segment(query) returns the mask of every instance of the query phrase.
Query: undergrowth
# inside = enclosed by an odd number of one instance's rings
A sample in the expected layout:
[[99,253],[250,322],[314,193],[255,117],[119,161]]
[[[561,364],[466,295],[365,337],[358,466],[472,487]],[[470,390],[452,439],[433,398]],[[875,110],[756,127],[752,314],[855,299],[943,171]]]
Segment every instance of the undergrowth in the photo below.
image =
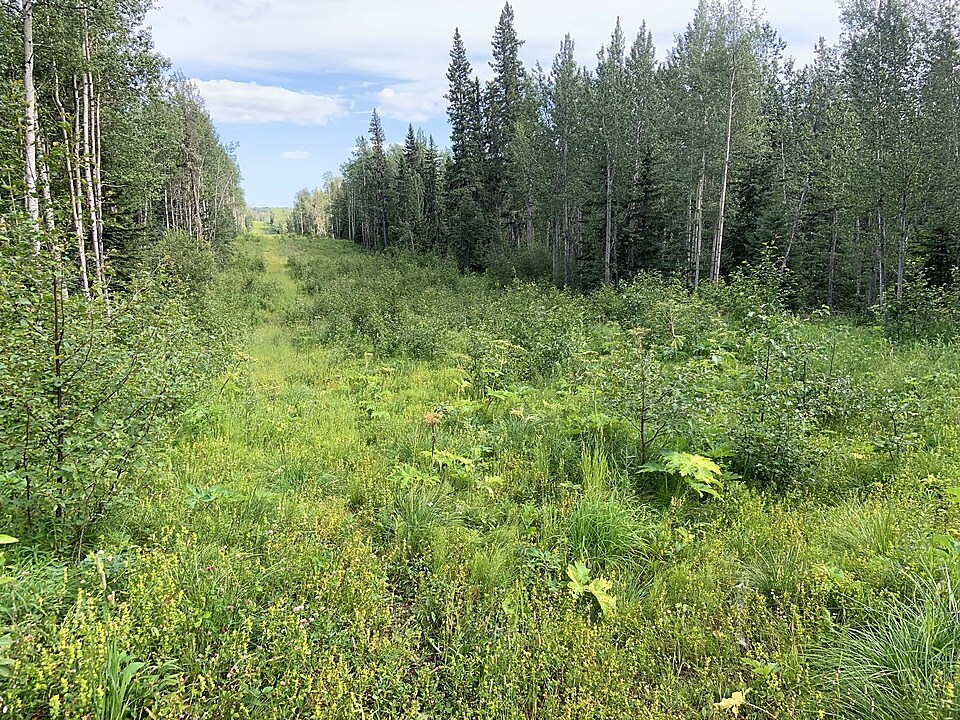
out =
[[762,282],[748,276],[692,296],[670,281],[653,276],[584,297],[519,282],[506,286],[438,262],[405,255],[364,256],[346,244],[258,235],[246,240],[247,257],[219,277],[220,302],[240,306],[251,329],[240,358],[181,419],[175,444],[157,456],[131,503],[115,510],[78,563],[56,559],[22,542],[6,546],[0,662],[2,709],[13,717],[288,718],[292,717],[655,718],[745,717],[956,718],[960,460],[960,352],[944,342],[897,344],[887,334],[822,314],[802,318],[784,312]]

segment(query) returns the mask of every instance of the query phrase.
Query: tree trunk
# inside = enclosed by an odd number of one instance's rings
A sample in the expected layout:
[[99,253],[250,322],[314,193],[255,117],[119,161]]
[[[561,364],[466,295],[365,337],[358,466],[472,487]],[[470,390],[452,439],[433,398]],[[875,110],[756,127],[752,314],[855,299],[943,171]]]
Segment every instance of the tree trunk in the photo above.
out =
[[571,204],[569,198],[564,199],[563,257],[564,273],[564,287],[568,287],[571,285],[572,275],[573,231],[573,221]]
[[805,179],[791,229],[787,244],[781,264],[781,271],[786,271],[788,264],[789,255],[794,242],[801,217],[803,208],[809,189],[810,178],[809,174]]
[[688,268],[688,278],[692,277],[693,257],[693,201],[694,193],[692,183],[692,179],[690,179],[687,188],[687,206],[685,230],[685,237],[687,242]]
[[832,231],[828,257],[828,276],[827,299],[827,305],[831,312],[834,310],[834,300],[835,266],[838,230],[839,216],[839,210],[835,207],[833,211]]
[[726,198],[732,145],[732,131],[735,81],[736,75],[736,66],[735,61],[731,71],[728,95],[728,112],[727,117],[725,150],[719,203],[717,227],[715,233],[711,277],[712,283],[718,283],[720,276]]
[[[94,255],[95,275],[98,289],[101,297],[105,297],[106,289],[106,278],[102,248],[99,236],[99,229],[100,225],[97,218],[97,206],[92,164],[93,164],[91,137],[91,108],[89,80],[89,73],[84,73],[82,85],[82,111],[81,134],[83,150],[82,166],[85,183],[87,210],[90,226],[90,240]],[[84,36],[84,56],[88,58],[89,52],[88,41],[85,31]]]
[[882,215],[881,206],[878,204],[876,217],[877,221],[877,240],[876,251],[878,275],[877,297],[878,305],[882,308],[885,302],[886,278],[886,267],[885,263],[886,245],[886,230]]
[[898,249],[897,284],[896,290],[897,300],[902,299],[904,290],[904,283],[905,267],[907,248],[907,206],[906,187],[904,187],[901,192],[900,225],[900,231]]
[[[857,262],[855,292],[855,300],[859,300],[864,293],[863,286],[864,260],[864,252],[861,231],[861,220],[857,216],[854,223],[854,239],[857,250]],[[866,298],[865,306],[869,307],[869,298]]]
[[699,287],[703,246],[703,206],[706,178],[706,152],[703,148],[701,156],[701,166],[698,184],[694,217],[692,246],[691,251],[691,267],[693,279],[693,287],[695,291]]
[[[66,112],[59,94],[59,79],[55,69],[54,74],[54,101],[60,116],[66,169],[67,173],[69,200],[77,245],[79,270],[82,290],[85,299],[90,300],[90,283],[89,279],[81,195],[82,191],[79,170],[80,161],[76,138],[71,140],[68,130],[69,124]],[[73,165],[76,160],[76,169]]]
[[98,92],[95,97],[93,93],[95,87],[92,72],[90,78],[90,83],[92,107],[92,125],[91,130],[92,134],[94,187],[94,191],[97,211],[96,218],[98,225],[98,236],[100,244],[100,255],[105,258],[104,245],[103,199],[102,176],[101,127],[100,116],[100,97]]
[[534,215],[533,208],[534,204],[533,199],[533,182],[532,175],[528,175],[525,210],[526,222],[526,240],[528,247],[532,247],[534,242]]
[[608,158],[606,177],[605,239],[604,262],[604,282],[609,285],[611,281],[611,267],[613,251],[612,213],[613,201],[612,193],[613,185],[613,163]]
[[[35,231],[39,230],[39,202],[37,192],[37,121],[36,94],[34,82],[34,55],[33,18],[34,0],[23,0],[23,41],[24,73],[23,77],[25,94],[23,151],[24,155],[25,207]],[[41,247],[39,233],[35,232],[33,243],[34,253],[39,254]]]
[[55,229],[55,216],[51,188],[49,170],[46,159],[48,153],[47,146],[42,137],[38,137],[42,153],[38,161],[39,177],[42,197],[44,201],[43,210],[44,224],[47,230],[52,234]]

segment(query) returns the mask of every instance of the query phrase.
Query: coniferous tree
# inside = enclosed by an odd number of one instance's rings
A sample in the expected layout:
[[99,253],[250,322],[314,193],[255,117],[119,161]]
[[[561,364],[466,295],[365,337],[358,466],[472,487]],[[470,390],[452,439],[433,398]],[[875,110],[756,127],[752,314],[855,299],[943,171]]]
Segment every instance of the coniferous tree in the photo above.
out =
[[844,6],[844,34],[838,48],[819,43],[813,64],[799,69],[782,57],[784,45],[773,29],[740,0],[703,0],[663,63],[657,62],[650,34],[643,25],[628,52],[620,24],[599,54],[594,73],[578,66],[571,37],[565,38],[549,72],[523,70],[512,6],[505,5],[493,37],[493,78],[481,88],[457,31],[447,74],[451,144],[446,154],[409,128],[404,146],[379,155],[363,141],[331,198],[331,223],[341,233],[369,244],[376,226],[376,248],[390,241],[384,218],[408,247],[446,252],[465,270],[533,268],[529,261],[544,253],[540,266],[560,285],[585,288],[625,279],[645,269],[682,270],[694,288],[707,279],[717,283],[735,266],[776,262],[791,303],[862,311],[904,294],[911,282],[948,283],[960,261],[960,191],[960,91],[960,37],[956,0],[912,4],[899,0],[849,0]]
[[382,126],[378,112],[374,110],[372,114],[370,126],[372,174],[372,181],[374,186],[376,214],[381,247],[385,248],[389,245],[388,232],[388,215],[389,181],[387,157],[385,150],[385,139]]
[[481,254],[485,248],[484,238],[490,235],[482,202],[483,194],[484,151],[479,82],[472,78],[472,70],[458,29],[454,36],[454,44],[450,54],[451,60],[447,74],[449,89],[447,94],[449,119],[451,127],[451,158],[447,173],[447,222],[446,231],[448,251],[457,261],[461,270],[481,268]]
[[522,213],[528,195],[526,179],[529,175],[517,167],[525,156],[524,149],[517,147],[518,142],[528,139],[532,129],[529,115],[523,102],[527,89],[526,73],[519,58],[519,50],[523,43],[518,37],[514,25],[514,12],[508,1],[504,6],[492,40],[492,60],[490,64],[495,76],[487,83],[484,99],[485,129],[488,144],[483,176],[488,204],[487,210],[503,222],[503,237],[508,246],[518,244]]

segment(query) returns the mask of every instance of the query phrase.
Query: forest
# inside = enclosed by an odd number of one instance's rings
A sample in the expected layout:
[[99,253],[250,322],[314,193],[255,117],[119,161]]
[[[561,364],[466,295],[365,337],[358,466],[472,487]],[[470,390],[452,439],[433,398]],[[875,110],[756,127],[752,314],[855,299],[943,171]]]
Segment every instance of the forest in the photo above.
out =
[[704,0],[664,55],[643,26],[631,44],[618,22],[592,68],[579,64],[569,35],[549,70],[524,67],[510,3],[493,30],[491,80],[481,83],[455,30],[446,81],[450,144],[410,127],[403,142],[388,143],[378,111],[339,173],[297,193],[290,208],[247,207],[235,147],[222,142],[198,88],[154,49],[143,0],[4,0],[0,14],[0,165],[0,717],[46,720],[370,718],[717,718],[954,720],[960,712],[960,3],[844,0],[839,45],[819,44],[813,63],[798,69],[772,26],[740,0]]
[[548,279],[558,286],[588,290],[653,270],[682,275],[690,288],[719,280],[737,267],[767,262],[785,274],[792,307],[811,309],[822,307],[859,315],[911,297],[911,288],[947,286],[960,260],[960,145],[956,78],[960,69],[956,2],[850,1],[841,6],[843,35],[837,47],[819,42],[812,62],[801,67],[784,54],[784,42],[758,11],[741,2],[700,2],[690,23],[660,61],[647,26],[631,38],[618,23],[593,65],[583,65],[574,57],[575,39],[566,35],[550,67],[523,67],[512,7],[505,5],[491,41],[492,79],[482,85],[472,68],[460,32],[454,34],[448,72],[449,151],[410,127],[404,140],[388,144],[377,112],[337,180],[326,184],[328,208],[305,196],[296,199],[309,215],[329,222],[333,234],[372,249],[402,247],[454,257],[461,268]]

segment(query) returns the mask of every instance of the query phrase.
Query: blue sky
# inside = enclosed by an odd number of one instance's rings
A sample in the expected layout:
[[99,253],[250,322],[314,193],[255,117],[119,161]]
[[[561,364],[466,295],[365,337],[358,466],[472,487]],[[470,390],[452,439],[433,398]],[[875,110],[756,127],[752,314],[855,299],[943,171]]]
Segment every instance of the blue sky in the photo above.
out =
[[[358,135],[367,133],[372,109],[380,109],[388,141],[401,142],[410,121],[444,145],[449,141],[445,113],[446,69],[454,28],[459,26],[476,73],[487,79],[490,41],[504,0],[408,0],[404,2],[370,0],[160,0],[147,17],[158,51],[171,59],[173,66],[196,81],[223,142],[234,143],[243,174],[247,203],[252,206],[288,206],[297,190],[322,185],[324,171],[335,172],[349,156]],[[669,3],[662,0],[514,0],[516,27],[525,44],[520,53],[528,67],[538,60],[548,68],[565,32],[575,39],[579,63],[594,66],[597,50],[607,42],[618,16],[630,42],[645,19],[662,58],[693,15],[693,3]],[[770,0],[765,6],[767,18],[788,43],[787,52],[805,63],[821,34],[832,44],[840,32],[835,0]]]

